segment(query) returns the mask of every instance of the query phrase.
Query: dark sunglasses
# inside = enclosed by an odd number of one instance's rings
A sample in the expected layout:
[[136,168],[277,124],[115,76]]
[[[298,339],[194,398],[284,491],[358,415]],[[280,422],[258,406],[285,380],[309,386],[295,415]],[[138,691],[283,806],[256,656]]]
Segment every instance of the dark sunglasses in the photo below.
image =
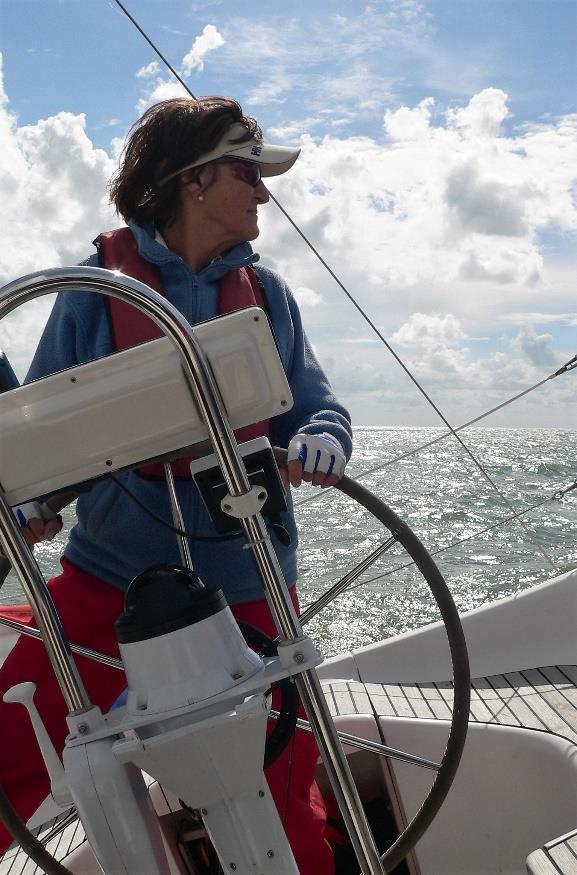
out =
[[225,157],[210,163],[227,163],[231,165],[232,170],[234,177],[254,188],[261,182],[261,171],[258,163],[232,157]]

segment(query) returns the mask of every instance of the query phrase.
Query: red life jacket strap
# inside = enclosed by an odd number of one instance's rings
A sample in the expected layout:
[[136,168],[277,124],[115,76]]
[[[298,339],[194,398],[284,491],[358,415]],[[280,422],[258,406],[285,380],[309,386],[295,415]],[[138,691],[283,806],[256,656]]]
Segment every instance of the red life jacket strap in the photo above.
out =
[[[160,294],[164,294],[159,272],[155,266],[148,262],[139,255],[135,238],[128,226],[100,234],[94,242],[97,248],[101,267],[111,270],[117,270],[144,283]],[[162,331],[147,315],[128,303],[109,296],[107,301],[112,333],[115,349],[119,351],[162,336]]]
[[[164,296],[164,289],[158,269],[140,256],[133,233],[129,228],[126,227],[100,234],[94,242],[98,250],[101,266],[111,270],[117,270],[142,282]],[[162,336],[163,332],[151,319],[133,306],[115,298],[109,298],[109,309],[115,349],[119,351]],[[251,266],[230,270],[220,281],[218,311],[220,315],[254,305],[266,310],[266,305],[261,287],[256,272]]]

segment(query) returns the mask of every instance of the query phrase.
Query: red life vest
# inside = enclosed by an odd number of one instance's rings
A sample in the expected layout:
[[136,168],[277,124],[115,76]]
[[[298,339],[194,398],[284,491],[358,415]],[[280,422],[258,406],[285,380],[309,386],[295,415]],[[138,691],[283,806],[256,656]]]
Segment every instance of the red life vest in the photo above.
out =
[[[142,282],[164,296],[164,290],[158,269],[139,254],[137,244],[132,231],[127,227],[100,234],[94,242],[99,254],[100,266],[112,270],[117,270]],[[131,305],[110,296],[108,300],[113,340],[116,352],[163,336],[162,330],[146,315]],[[266,310],[265,300],[254,268],[249,266],[229,271],[220,281],[218,307],[219,315],[256,305]],[[235,430],[236,439],[241,442],[260,436],[270,437],[270,419]],[[176,459],[171,465],[175,477],[190,477],[189,465],[190,459]],[[146,476],[165,477],[162,464],[152,464],[140,468],[138,472]]]

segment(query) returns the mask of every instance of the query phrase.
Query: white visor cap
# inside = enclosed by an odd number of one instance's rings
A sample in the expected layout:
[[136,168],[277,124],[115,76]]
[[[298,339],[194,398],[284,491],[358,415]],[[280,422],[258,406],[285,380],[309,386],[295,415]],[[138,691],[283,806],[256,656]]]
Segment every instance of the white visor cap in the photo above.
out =
[[240,123],[235,123],[229,129],[221,141],[212,151],[205,153],[195,161],[182,167],[159,180],[160,186],[187,170],[200,166],[224,157],[236,158],[259,163],[262,177],[281,175],[290,169],[297,159],[301,150],[293,148],[262,143],[253,138],[247,141],[240,143],[234,141],[247,132],[246,127]]

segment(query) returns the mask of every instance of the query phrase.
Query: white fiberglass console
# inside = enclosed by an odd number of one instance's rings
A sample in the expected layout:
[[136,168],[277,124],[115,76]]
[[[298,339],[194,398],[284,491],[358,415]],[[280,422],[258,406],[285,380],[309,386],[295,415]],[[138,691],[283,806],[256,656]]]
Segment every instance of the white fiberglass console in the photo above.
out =
[[[172,453],[208,439],[208,429],[201,418],[184,375],[178,350],[166,337],[67,370],[0,395],[0,457],[1,487],[9,504],[14,505],[94,479],[154,457]],[[264,420],[291,409],[292,396],[265,313],[257,307],[250,307],[195,326],[194,332],[208,360],[223,399],[227,417],[233,429]]]

